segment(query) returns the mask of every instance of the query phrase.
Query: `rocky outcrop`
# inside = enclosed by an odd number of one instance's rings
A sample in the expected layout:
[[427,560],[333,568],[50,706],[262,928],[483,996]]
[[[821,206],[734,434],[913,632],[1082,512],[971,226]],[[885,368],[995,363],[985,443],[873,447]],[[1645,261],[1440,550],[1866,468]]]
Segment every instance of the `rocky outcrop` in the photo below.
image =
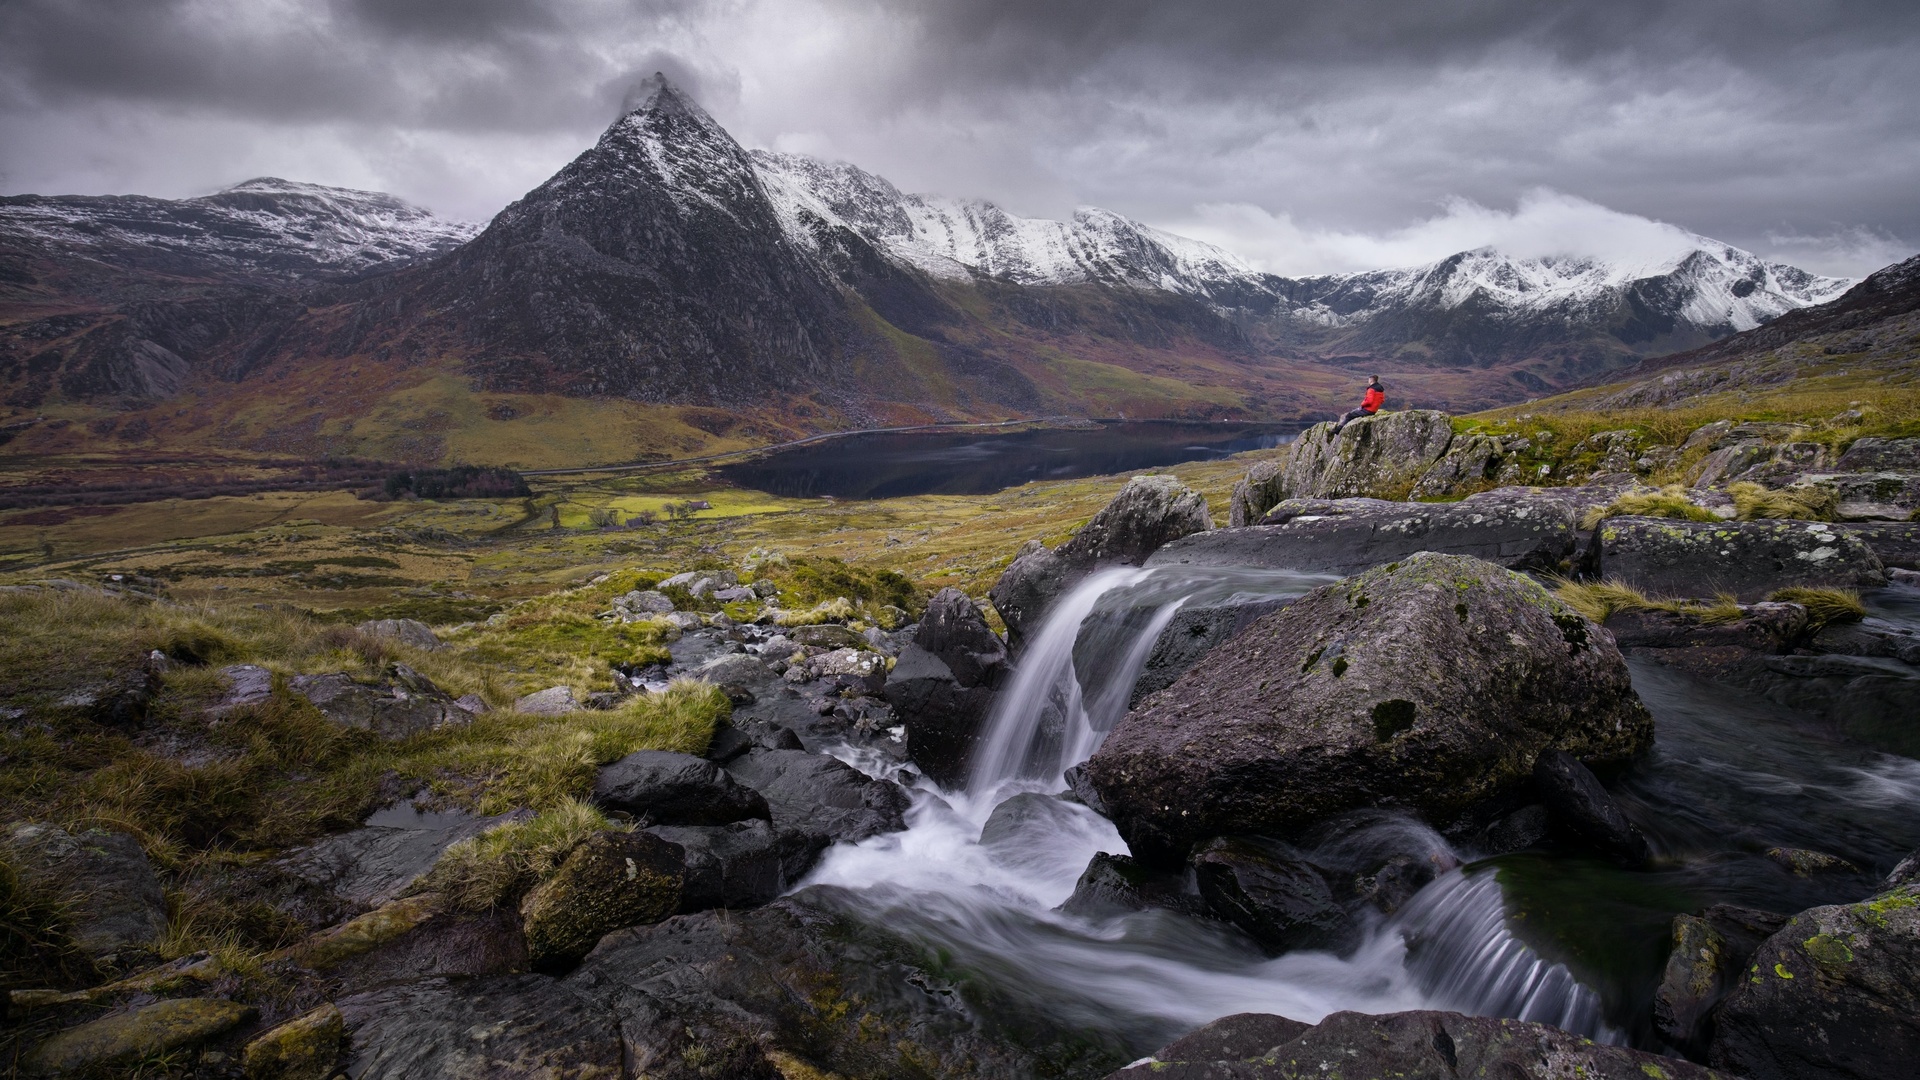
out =
[[1230,499],[1229,526],[1238,528],[1258,523],[1269,509],[1286,498],[1285,483],[1287,456],[1257,461],[1233,487]]
[[382,619],[363,622],[355,626],[359,632],[371,636],[390,639],[412,647],[430,651],[444,648],[443,644],[427,624],[414,619]]
[[1184,868],[1179,872],[1169,872],[1146,866],[1129,856],[1101,852],[1095,854],[1079,878],[1071,895],[1058,909],[1064,913],[1086,918],[1100,918],[1153,908],[1161,908],[1198,916],[1207,913],[1203,899],[1189,891],[1184,880]]
[[1246,1015],[1223,1018],[1161,1051],[1148,1061],[1111,1074],[1107,1080],[1323,1080],[1330,1077],[1496,1077],[1502,1080],[1565,1080],[1571,1076],[1600,1080],[1708,1080],[1721,1075],[1692,1064],[1622,1047],[1598,1044],[1545,1024],[1431,1011],[1416,1011],[1382,1015],[1338,1011],[1310,1028],[1279,1017],[1264,1023]]
[[461,726],[472,722],[474,715],[423,676],[401,663],[389,664],[381,680],[369,684],[344,673],[296,676],[288,681],[289,688],[315,706],[328,719],[343,726],[370,731],[384,739],[397,740],[451,726]]
[[1450,415],[1430,409],[1381,413],[1353,421],[1335,434],[1332,423],[1310,426],[1292,445],[1279,487],[1284,498],[1404,497],[1430,468],[1444,456],[1453,438]]
[[1005,647],[968,596],[956,589],[943,589],[933,597],[915,632],[913,643],[902,651],[885,684],[884,695],[905,726],[908,751],[915,763],[936,782],[950,787],[963,781],[975,740],[987,718],[997,690],[1003,686],[1011,670]]
[[1886,584],[1884,566],[1863,541],[1849,531],[1824,522],[1789,521],[1699,522],[1659,518],[1615,517],[1602,521],[1592,541],[1591,574],[1620,581],[1656,596],[1709,597],[1725,592],[1744,602],[1758,601],[1775,590],[1791,586],[1871,587]]
[[521,974],[475,979],[426,979],[355,994],[337,1000],[351,1048],[343,1072],[352,1077],[434,1077],[449,1080],[491,1080],[499,1076],[611,1077],[624,1075],[622,1034],[599,1003],[585,1001],[548,976]]
[[797,853],[783,868],[789,880],[797,878],[822,848],[836,841],[854,841],[905,828],[904,814],[911,800],[897,783],[871,778],[835,758],[800,750],[755,750],[727,762],[725,767],[733,777],[762,793],[771,809],[773,827],[782,839],[783,852]]
[[1050,551],[1036,541],[1024,547],[990,590],[990,598],[1008,628],[1008,646],[1016,653],[1054,600],[1093,571],[1104,566],[1138,566],[1166,543],[1213,527],[1205,499],[1169,476],[1137,476],[1106,506],[1057,549]]
[[1470,556],[1511,568],[1572,574],[1581,536],[1578,526],[1581,514],[1599,495],[1578,489],[1500,489],[1453,503],[1402,503],[1371,499],[1290,499],[1271,508],[1258,526],[1197,534],[1168,544],[1149,559],[1147,565],[1255,566],[1347,574],[1406,558],[1421,551]]
[[646,824],[685,826],[722,825],[753,818],[770,819],[768,803],[758,792],[739,783],[715,763],[692,755],[666,751],[638,751],[600,769],[595,779],[591,800],[598,806],[631,814]]
[[790,882],[783,863],[780,840],[768,821],[753,819],[715,826],[657,826],[646,830],[681,849],[685,868],[680,909],[681,914],[717,908],[747,908],[773,901]]
[[1920,570],[1920,523],[1848,523],[1836,523],[1835,529],[1851,536],[1863,543],[1887,568],[1899,568],[1911,571]]
[[604,934],[620,928],[657,922],[676,912],[681,905],[685,868],[682,852],[664,839],[646,832],[600,832],[576,845],[553,875],[526,895],[520,907],[531,962],[543,968],[569,964],[585,955]]
[[1453,827],[1525,787],[1539,753],[1554,746],[1588,762],[1623,761],[1648,745],[1653,721],[1632,691],[1624,661],[1606,633],[1525,577],[1478,560],[1426,553],[1322,588],[1254,624],[1229,649],[1216,650],[1121,721],[1088,764],[1088,775],[1136,856],[1164,862],[1182,860],[1195,840],[1236,832],[1283,836],[1342,811],[1369,806],[1402,808],[1439,827]]
[[331,836],[293,851],[276,860],[274,867],[287,875],[334,896],[354,908],[362,909],[387,903],[407,893],[430,870],[447,847],[513,819],[514,815],[480,818],[454,813],[431,816],[436,820],[418,827],[371,825]]
[[1136,707],[1146,696],[1170,685],[1205,654],[1227,642],[1265,616],[1287,605],[1292,601],[1283,599],[1203,607],[1183,608],[1174,615],[1155,643],[1134,685],[1129,704]]
[[1854,471],[1920,471],[1920,438],[1894,438],[1864,437],[1854,441],[1835,463],[1839,468]]
[[1735,987],[1717,1009],[1710,1058],[1714,1065],[1756,1080],[1861,1080],[1906,1074],[1920,1057],[1920,965],[1920,885],[1896,887],[1859,903],[1814,908],[1799,914],[1758,948]]
[[39,887],[59,897],[65,906],[67,934],[77,948],[94,959],[108,958],[124,949],[142,950],[156,945],[168,930],[168,907],[162,885],[143,848],[127,833],[93,830],[71,833],[49,824],[24,824],[13,827],[4,842],[24,874]]

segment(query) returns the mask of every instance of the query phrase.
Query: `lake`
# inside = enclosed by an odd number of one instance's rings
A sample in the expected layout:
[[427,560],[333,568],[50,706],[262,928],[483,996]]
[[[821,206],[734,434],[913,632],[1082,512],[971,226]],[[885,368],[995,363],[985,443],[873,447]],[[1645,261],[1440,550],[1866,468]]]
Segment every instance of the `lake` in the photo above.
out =
[[857,435],[777,452],[716,470],[734,484],[786,497],[885,498],[925,494],[984,494],[1032,481],[1079,478],[1223,457],[1248,450],[1273,447],[1291,440],[1306,425],[1140,421],[1107,423],[1095,429],[1042,429],[1000,434],[948,432]]

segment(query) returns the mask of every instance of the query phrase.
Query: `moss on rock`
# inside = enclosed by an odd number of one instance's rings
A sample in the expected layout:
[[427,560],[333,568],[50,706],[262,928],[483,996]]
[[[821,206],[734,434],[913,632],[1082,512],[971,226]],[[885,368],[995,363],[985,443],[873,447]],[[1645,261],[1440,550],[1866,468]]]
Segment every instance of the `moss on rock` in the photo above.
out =
[[590,951],[603,935],[618,928],[655,923],[673,914],[679,908],[685,875],[684,856],[679,848],[647,832],[608,832],[593,835],[573,849],[553,877],[529,893],[521,906],[531,959],[535,965],[547,967],[572,963]]

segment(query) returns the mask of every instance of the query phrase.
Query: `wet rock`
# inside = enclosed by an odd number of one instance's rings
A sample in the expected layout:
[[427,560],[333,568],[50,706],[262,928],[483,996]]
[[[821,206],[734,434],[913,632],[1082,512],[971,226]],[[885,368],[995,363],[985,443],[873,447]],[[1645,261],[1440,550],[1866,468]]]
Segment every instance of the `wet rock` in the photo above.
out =
[[776,834],[768,822],[755,819],[714,826],[657,826],[646,830],[683,850],[685,867],[680,913],[689,913],[716,908],[751,908],[773,901],[789,883],[783,871],[782,851]]
[[1078,817],[1072,805],[1055,796],[1033,792],[1022,792],[1002,801],[995,807],[984,824],[979,841],[984,848],[1004,850],[1030,846],[1044,846],[1045,838],[1076,822]]
[[1287,497],[1284,491],[1286,456],[1257,461],[1233,487],[1230,501],[1229,526],[1237,528],[1258,523],[1270,508]]
[[1874,522],[1870,523],[1842,522],[1835,525],[1836,529],[1852,536],[1867,546],[1885,567],[1911,571],[1920,570],[1920,524]]
[[1254,566],[1346,574],[1404,559],[1420,551],[1472,556],[1512,568],[1571,573],[1578,546],[1580,501],[1562,494],[1523,494],[1501,491],[1452,503],[1400,503],[1369,499],[1290,499],[1273,507],[1259,526],[1203,533],[1170,543],[1148,560],[1148,565]]
[[1187,893],[1183,876],[1152,869],[1127,856],[1100,852],[1093,857],[1076,883],[1073,893],[1058,909],[1064,913],[1086,918],[1099,918],[1156,907],[1192,915],[1206,914],[1204,902],[1198,896]]
[[1824,626],[1806,644],[1810,652],[1897,659],[1907,664],[1920,664],[1920,632],[1875,618],[1870,617],[1858,622],[1835,623]]
[[273,679],[270,671],[256,665],[232,665],[221,669],[219,673],[226,687],[222,697],[207,709],[210,714],[218,716],[237,709],[261,705],[271,700]]
[[549,977],[538,975],[515,975],[465,980],[431,978],[355,994],[337,1001],[352,1046],[344,1072],[355,1078],[435,1077],[444,1080],[485,1080],[505,1076],[548,1077],[616,1077],[624,1074],[622,1038],[608,1010],[601,1004],[583,1000]]
[[1205,654],[1226,642],[1261,618],[1287,605],[1291,600],[1283,599],[1207,607],[1184,608],[1175,614],[1157,640],[1134,686],[1129,704],[1136,707],[1147,696],[1170,685]]
[[1151,696],[1122,720],[1088,764],[1088,774],[1136,856],[1177,862],[1196,839],[1236,833],[1289,834],[1336,814],[1364,806],[1404,810],[1439,827],[1453,827],[1525,787],[1539,752],[1555,746],[1594,762],[1623,761],[1647,746],[1653,721],[1632,691],[1625,663],[1609,636],[1528,578],[1474,559],[1424,553],[1320,589],[1254,624],[1228,648],[1211,651],[1171,687]]
[[911,801],[897,784],[871,778],[835,758],[799,750],[759,750],[734,759],[725,766],[734,778],[761,792],[771,809],[775,831],[813,838],[826,842],[853,841],[904,828],[904,813]]
[[1920,693],[1920,666],[1890,658],[1836,655],[1762,657],[1758,664],[1739,665],[1730,681],[1758,692],[1772,700],[1831,723],[1848,736],[1888,752],[1920,757],[1920,724],[1916,724],[1913,702]]
[[570,686],[555,686],[523,696],[514,703],[514,710],[521,713],[535,715],[561,715],[575,711],[580,707]]
[[250,1042],[245,1049],[243,1060],[248,1080],[330,1080],[346,1048],[346,1031],[344,1018],[337,1007],[329,1003],[274,1028]]
[[1205,499],[1170,476],[1137,476],[1107,505],[1056,550],[1051,552],[1034,541],[1025,546],[990,591],[990,598],[1008,628],[1008,648],[1017,653],[1053,601],[1098,567],[1118,565],[1139,566],[1156,550],[1175,539],[1213,528]]
[[71,833],[48,824],[22,824],[11,829],[5,840],[24,872],[40,886],[58,894],[67,906],[67,934],[81,951],[95,958],[107,957],[123,949],[151,947],[166,935],[169,913],[162,885],[144,850],[130,834],[93,830]]
[[1070,796],[1102,816],[1108,816],[1104,802],[1087,776],[1085,763],[1080,763],[1068,768],[1063,775]]
[[914,634],[913,644],[940,658],[963,686],[999,686],[1008,672],[1008,659],[1005,644],[990,628],[980,610],[966,594],[957,589],[944,588],[931,598]]
[[1620,648],[1684,648],[1734,646],[1766,653],[1784,653],[1792,649],[1806,632],[1809,622],[1805,607],[1789,603],[1761,603],[1743,606],[1740,617],[1725,621],[1703,619],[1698,613],[1655,610],[1614,612],[1604,622]]
[[593,785],[592,802],[606,809],[625,811],[649,824],[698,826],[726,824],[751,818],[770,819],[768,804],[758,792],[739,783],[714,762],[687,754],[665,751],[638,751],[600,769]]
[[1867,545],[1851,532],[1824,522],[1784,521],[1698,522],[1653,518],[1618,517],[1605,520],[1595,532],[1593,576],[1619,580],[1652,595],[1707,597],[1726,592],[1749,604],[1778,589],[1791,586],[1867,587],[1885,584],[1884,567]]
[[445,911],[436,895],[420,895],[394,901],[336,927],[330,928],[285,951],[281,958],[295,967],[325,974],[336,985],[360,989],[434,976],[478,976],[523,972],[529,968],[530,957],[519,913],[508,907],[476,912]]
[[1548,809],[1555,825],[1572,839],[1628,866],[1643,866],[1651,855],[1645,838],[1622,811],[1591,771],[1573,756],[1555,748],[1547,748],[1536,758],[1533,771],[1534,787]]
[[1550,813],[1544,805],[1530,804],[1501,817],[1488,825],[1476,838],[1472,847],[1488,855],[1500,855],[1532,847],[1544,840],[1549,834],[1551,826]]
[[1705,1060],[1712,1035],[1711,1011],[1740,977],[1758,946],[1786,923],[1788,917],[1717,904],[1699,916],[1681,915],[1673,919],[1671,952],[1654,997],[1653,1015],[1655,1028],[1664,1039],[1696,1060]]
[[1784,867],[1797,877],[1810,877],[1833,874],[1858,874],[1862,871],[1852,863],[1842,858],[1823,852],[1800,848],[1774,847],[1764,852],[1768,859]]
[[250,1006],[214,998],[181,998],[154,1002],[109,1015],[54,1034],[24,1057],[28,1073],[55,1074],[81,1074],[132,1064],[150,1058],[196,1046],[236,1027],[255,1014]]
[[1883,889],[1891,889],[1914,884],[1920,884],[1920,852],[1916,852],[1902,860],[1890,873],[1883,883]]
[[[1562,1080],[1576,1076],[1592,1080],[1710,1080],[1719,1074],[1689,1063],[1616,1046],[1598,1044],[1546,1024],[1430,1011],[1414,1011],[1382,1015],[1338,1011],[1292,1039],[1245,1058],[1172,1058],[1170,1046],[1151,1060],[1111,1074],[1108,1080],[1320,1080],[1330,1077],[1394,1077],[1421,1078],[1486,1077],[1501,1080]],[[1213,1053],[1215,1040],[1203,1029],[1174,1046],[1192,1045],[1191,1054]],[[1239,1053],[1257,1039],[1221,1039],[1221,1048]],[[1253,1026],[1245,1017],[1232,1017],[1237,1025]],[[1276,1024],[1270,1032],[1283,1035],[1286,1027]]]
[[1431,409],[1382,413],[1351,422],[1335,435],[1332,424],[1316,424],[1305,431],[1292,443],[1281,486],[1287,498],[1342,498],[1353,497],[1402,498],[1445,453],[1452,441],[1451,416]]
[[916,631],[913,643],[902,650],[881,692],[904,723],[909,756],[933,781],[951,788],[964,779],[974,744],[994,702],[994,693],[1011,675],[1005,645],[991,630],[971,600],[957,589],[944,589],[933,597]]
[[636,1061],[656,1080],[691,1080],[706,1076],[762,1080],[819,1074],[866,1080],[907,1076],[952,1078],[1097,1075],[1130,1059],[1126,1051],[1080,1023],[1063,1021],[1058,1003],[1011,980],[955,979],[937,955],[914,939],[911,913],[896,913],[885,926],[851,906],[858,899],[831,889],[811,888],[753,911],[691,915],[610,935],[565,982],[566,989],[611,1009]]
[[1756,1080],[1862,1080],[1908,1074],[1920,1056],[1920,967],[1920,885],[1891,889],[1861,903],[1813,908],[1796,916],[1760,946],[1736,986],[1716,1010],[1710,1060],[1716,1066]]
[[1279,846],[1249,838],[1218,837],[1196,850],[1191,860],[1200,894],[1213,914],[1241,929],[1273,955],[1306,948],[1347,953],[1358,944],[1359,932],[1318,871]]
[[444,648],[443,644],[428,625],[417,620],[407,619],[384,619],[362,622],[356,626],[357,631],[370,636],[390,639],[412,647],[430,651]]
[[478,819],[463,814],[436,815],[428,827],[369,826],[328,837],[290,853],[275,862],[276,869],[359,907],[375,907],[404,895],[434,864],[448,846],[514,818],[514,814]]
[[748,733],[731,724],[727,724],[720,727],[715,731],[705,756],[708,760],[724,763],[754,748],[757,744]]
[[1403,854],[1393,856],[1371,873],[1356,876],[1353,883],[1354,897],[1384,914],[1392,914],[1412,899],[1413,895],[1437,876],[1439,868],[1434,861]]
[[596,833],[574,847],[553,876],[530,891],[520,906],[531,962],[537,967],[565,966],[585,955],[606,933],[625,927],[655,923],[675,913],[680,908],[685,870],[682,850],[650,832],[607,832]]
[[298,676],[288,680],[290,689],[313,704],[328,719],[343,726],[370,731],[382,739],[397,740],[444,728],[470,724],[474,716],[423,676],[403,664],[389,664],[381,682],[364,683],[344,673]]
[[1163,1048],[1152,1056],[1161,1061],[1243,1062],[1274,1056],[1280,1046],[1290,1042],[1311,1029],[1312,1025],[1273,1014],[1241,1013],[1220,1018]]

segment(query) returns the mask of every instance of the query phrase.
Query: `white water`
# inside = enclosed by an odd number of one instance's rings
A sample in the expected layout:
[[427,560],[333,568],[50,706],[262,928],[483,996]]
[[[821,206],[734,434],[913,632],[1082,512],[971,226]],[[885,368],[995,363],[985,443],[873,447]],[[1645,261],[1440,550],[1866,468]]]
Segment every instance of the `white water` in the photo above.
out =
[[[914,782],[907,830],[830,850],[804,884],[838,886],[842,900],[869,919],[952,953],[957,964],[1016,992],[1059,1022],[1107,1032],[1146,1050],[1222,1015],[1248,1011],[1277,1013],[1311,1023],[1334,1011],[1389,1012],[1430,1007],[1543,1021],[1604,1041],[1622,1040],[1602,1019],[1601,999],[1560,965],[1543,961],[1509,932],[1500,888],[1491,873],[1467,874],[1442,838],[1410,819],[1372,814],[1305,855],[1334,872],[1360,872],[1402,853],[1448,868],[1390,918],[1363,910],[1364,941],[1351,956],[1296,951],[1270,960],[1237,931],[1162,910],[1086,919],[1058,912],[1094,853],[1128,851],[1112,823],[1078,803],[1047,799],[1044,812],[984,845],[980,835],[996,807],[1020,793],[1060,793],[1063,770],[1086,759],[1126,710],[1129,693],[1162,630],[1184,605],[1206,606],[1300,595],[1328,578],[1269,571],[1171,567],[1101,572],[1065,595],[1035,636],[981,743],[966,792],[945,792],[923,779]],[[874,756],[842,751],[843,759],[870,772],[885,773]]]

